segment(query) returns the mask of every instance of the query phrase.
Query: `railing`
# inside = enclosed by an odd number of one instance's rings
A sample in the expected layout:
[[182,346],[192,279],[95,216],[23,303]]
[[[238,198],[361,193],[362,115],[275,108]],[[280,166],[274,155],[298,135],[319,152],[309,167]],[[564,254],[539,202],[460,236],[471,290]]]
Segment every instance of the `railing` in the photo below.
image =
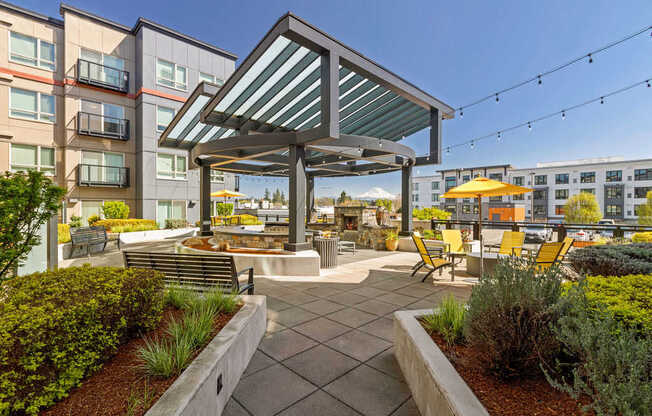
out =
[[125,93],[128,92],[129,84],[129,73],[126,71],[111,67],[80,59],[78,60],[77,75],[77,81],[84,83],[118,91]]
[[83,164],[79,164],[77,168],[77,182],[78,186],[107,186],[125,188],[130,186],[129,179],[129,168],[123,167]]
[[125,141],[129,139],[129,120],[94,114],[79,111],[77,119],[78,123],[77,129],[79,134],[92,136],[103,137]]
[[[620,238],[624,237],[625,233],[642,232],[652,231],[652,226],[631,225],[621,224],[614,225],[604,224],[577,224],[537,222],[519,222],[497,221],[482,221],[482,225],[483,229],[488,228],[509,229],[513,231],[519,231],[525,228],[540,228],[544,229],[549,228],[557,232],[557,238],[559,242],[563,241],[569,231],[577,230],[594,231],[604,231],[613,233],[613,237]],[[441,225],[448,229],[455,225],[466,226],[470,226],[473,231],[473,239],[478,239],[479,227],[477,220],[445,220],[431,219],[431,225],[432,229],[436,229]]]

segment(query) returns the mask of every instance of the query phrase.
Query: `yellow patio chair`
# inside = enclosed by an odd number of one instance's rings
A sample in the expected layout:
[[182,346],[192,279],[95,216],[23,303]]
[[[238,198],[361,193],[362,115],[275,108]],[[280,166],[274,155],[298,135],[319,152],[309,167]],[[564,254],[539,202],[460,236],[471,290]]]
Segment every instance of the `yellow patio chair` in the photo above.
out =
[[523,246],[525,238],[525,233],[523,232],[505,231],[503,234],[500,246],[486,246],[489,248],[494,248],[499,247],[498,254],[503,255],[520,257],[524,248]]
[[444,244],[446,248],[446,254],[465,254],[463,242],[461,232],[460,230],[442,230],[442,236]]
[[536,265],[540,271],[546,270],[556,263],[560,262],[560,255],[562,251],[564,246],[564,242],[549,242],[541,244],[541,245],[535,258]]
[[573,245],[574,241],[574,239],[570,237],[565,237],[563,241],[563,246],[561,252],[560,250],[559,259],[560,264],[565,258],[570,249]]
[[443,267],[451,265],[453,264],[451,262],[444,258],[444,251],[443,247],[439,248],[431,247],[427,247],[417,231],[412,233],[412,238],[417,248],[417,250],[422,260],[414,267],[416,267],[411,276],[415,275],[417,271],[424,267],[430,270],[421,281],[424,282],[434,271],[439,270],[440,276],[442,275]]

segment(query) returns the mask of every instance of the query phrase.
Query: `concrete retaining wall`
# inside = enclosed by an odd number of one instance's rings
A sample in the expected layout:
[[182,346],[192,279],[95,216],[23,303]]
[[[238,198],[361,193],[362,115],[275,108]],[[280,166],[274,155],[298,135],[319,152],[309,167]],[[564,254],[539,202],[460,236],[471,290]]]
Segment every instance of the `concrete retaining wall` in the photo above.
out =
[[[204,349],[200,354],[144,416],[213,416],[220,415],[248,365],[266,329],[266,296],[243,296],[244,306]],[[221,380],[222,389],[218,393],[218,384]]]
[[414,400],[422,416],[490,416],[487,411],[442,352],[419,323],[416,318],[433,312],[431,310],[419,310],[415,311],[399,311],[394,313],[394,325],[395,355],[405,378],[412,392]]

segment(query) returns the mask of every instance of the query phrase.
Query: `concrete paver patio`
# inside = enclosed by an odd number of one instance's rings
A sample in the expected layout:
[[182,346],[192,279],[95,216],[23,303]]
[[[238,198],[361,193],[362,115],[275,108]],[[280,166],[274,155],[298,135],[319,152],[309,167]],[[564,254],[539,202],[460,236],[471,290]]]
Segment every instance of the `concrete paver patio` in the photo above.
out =
[[[267,295],[268,325],[266,333],[224,412],[225,416],[248,415],[258,416],[273,415],[356,415],[379,416],[420,415],[393,354],[393,326],[392,313],[396,310],[433,308],[449,294],[466,301],[472,286],[466,279],[461,266],[453,283],[447,271],[436,281],[421,283],[422,273],[410,278],[411,267],[418,259],[416,253],[393,253],[361,250],[354,256],[349,253],[338,256],[340,264],[336,269],[323,270],[320,277],[295,277],[277,278],[257,276],[255,280],[255,294]],[[61,266],[78,265],[89,262],[94,265],[123,265],[120,251],[111,251],[101,255],[65,261]],[[129,246],[129,250],[173,251],[174,240]]]

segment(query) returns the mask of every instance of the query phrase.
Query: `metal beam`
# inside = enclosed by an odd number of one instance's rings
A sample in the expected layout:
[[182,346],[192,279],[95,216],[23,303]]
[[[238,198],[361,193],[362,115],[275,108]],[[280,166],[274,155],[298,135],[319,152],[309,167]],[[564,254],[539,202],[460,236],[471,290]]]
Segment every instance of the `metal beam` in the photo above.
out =
[[327,128],[327,137],[339,139],[339,99],[340,93],[339,82],[340,78],[339,61],[339,56],[332,51],[321,55],[321,62],[320,103],[321,115],[321,124]]
[[210,174],[211,169],[210,166],[200,166],[200,202],[199,200],[200,208],[200,236],[208,236],[212,235],[210,228],[211,223],[210,214],[210,206],[211,202],[210,191],[211,193]]
[[442,122],[441,111],[436,108],[430,108],[430,137],[429,150],[430,158],[433,159],[433,163],[438,164],[442,164]]
[[289,219],[288,242],[284,246],[285,249],[291,251],[301,251],[310,249],[310,244],[306,242],[305,235],[306,199],[306,183],[305,158],[305,150],[303,146],[293,145],[289,145],[289,152]]
[[412,166],[404,166],[402,169],[402,178],[401,201],[401,228],[400,235],[405,236],[410,236],[412,231]]
[[310,218],[314,209],[315,196],[314,193],[314,184],[315,180],[313,176],[307,175],[306,182],[307,180],[306,203],[306,223],[310,223]]

